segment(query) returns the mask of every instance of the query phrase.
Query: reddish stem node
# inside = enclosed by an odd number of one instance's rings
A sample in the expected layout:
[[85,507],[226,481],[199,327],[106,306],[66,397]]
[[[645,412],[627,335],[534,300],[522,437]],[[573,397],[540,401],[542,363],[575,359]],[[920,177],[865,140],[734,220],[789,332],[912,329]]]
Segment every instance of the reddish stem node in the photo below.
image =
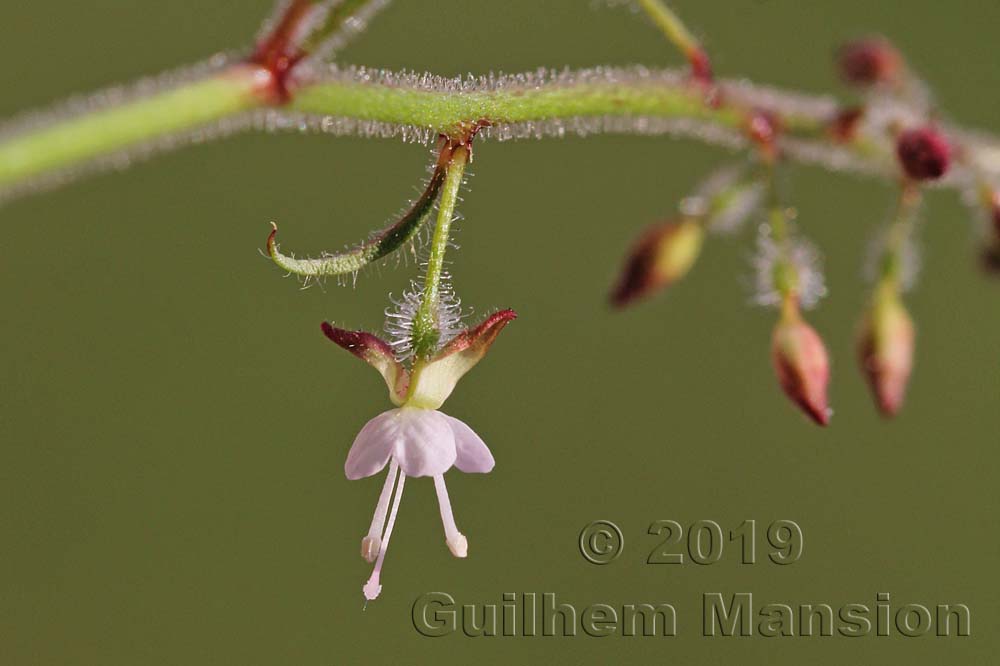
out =
[[755,109],[748,115],[746,130],[749,137],[758,147],[762,156],[769,160],[775,160],[778,155],[777,141],[782,129],[781,119],[770,111]]
[[850,107],[841,110],[836,114],[830,123],[829,128],[829,132],[832,139],[839,143],[850,143],[856,137],[859,126],[867,110],[863,107]]
[[303,27],[316,7],[308,0],[293,0],[286,9],[284,14],[270,33],[260,41],[249,59],[250,63],[261,67],[271,74],[268,83],[260,91],[276,104],[284,104],[291,100],[290,77],[295,65],[307,55],[300,47]]
[[710,59],[706,52],[701,48],[696,48],[691,51],[688,57],[691,69],[691,73],[694,80],[707,85],[711,85],[714,80],[714,75]]

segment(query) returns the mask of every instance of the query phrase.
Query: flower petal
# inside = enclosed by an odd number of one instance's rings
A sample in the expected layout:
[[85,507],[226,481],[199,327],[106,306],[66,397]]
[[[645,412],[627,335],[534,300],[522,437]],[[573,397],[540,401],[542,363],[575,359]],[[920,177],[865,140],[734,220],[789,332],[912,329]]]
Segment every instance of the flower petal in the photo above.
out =
[[362,429],[356,437],[349,452],[345,465],[345,474],[349,480],[355,480],[373,475],[383,469],[387,463],[397,438],[394,414],[400,410],[390,410],[379,415],[369,421]]
[[455,440],[457,456],[454,465],[460,470],[466,473],[488,473],[495,467],[495,461],[488,447],[483,441],[469,426],[459,419],[443,414],[451,427]]
[[428,363],[418,370],[414,371],[407,401],[408,405],[434,410],[440,407],[453,390],[459,379],[481,360],[503,328],[518,316],[513,310],[503,310],[492,315],[475,328],[463,331],[454,338]]
[[389,390],[390,398],[394,404],[401,405],[409,382],[408,372],[396,358],[391,347],[387,343],[376,336],[362,331],[350,331],[332,326],[326,322],[322,322],[322,331],[333,342],[366,362],[377,370],[383,377]]
[[433,476],[442,474],[454,464],[457,456],[455,437],[447,417],[441,413],[433,410],[414,408],[403,408],[392,411],[395,434],[392,456],[399,464],[400,469],[408,476]]

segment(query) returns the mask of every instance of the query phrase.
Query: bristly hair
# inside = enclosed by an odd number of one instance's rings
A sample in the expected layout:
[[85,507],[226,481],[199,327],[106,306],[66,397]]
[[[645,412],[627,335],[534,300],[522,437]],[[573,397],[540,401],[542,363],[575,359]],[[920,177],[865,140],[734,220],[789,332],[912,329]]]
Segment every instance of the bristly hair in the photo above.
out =
[[[755,270],[754,290],[752,302],[760,306],[773,307],[780,305],[782,301],[782,295],[775,283],[775,266],[778,260],[783,258],[783,248],[773,239],[769,225],[760,225],[757,241],[757,252],[752,262]],[[815,245],[805,239],[796,239],[791,242],[788,259],[797,271],[799,304],[806,309],[814,308],[827,292],[821,265],[821,256]]]
[[[905,237],[899,250],[899,286],[904,292],[912,290],[916,286],[922,265],[922,256],[920,244],[915,238],[915,230]],[[891,228],[887,227],[879,230],[869,243],[863,266],[864,279],[873,284],[878,281],[891,232]]]
[[[398,360],[405,361],[412,358],[414,353],[414,322],[422,301],[422,287],[417,281],[411,281],[409,288],[405,290],[399,299],[389,296],[393,305],[385,310],[386,320],[383,331],[390,337],[388,341]],[[450,285],[449,275],[442,275],[437,308],[435,315],[435,325],[439,332],[437,347],[438,351],[463,330],[462,319],[461,302]]]

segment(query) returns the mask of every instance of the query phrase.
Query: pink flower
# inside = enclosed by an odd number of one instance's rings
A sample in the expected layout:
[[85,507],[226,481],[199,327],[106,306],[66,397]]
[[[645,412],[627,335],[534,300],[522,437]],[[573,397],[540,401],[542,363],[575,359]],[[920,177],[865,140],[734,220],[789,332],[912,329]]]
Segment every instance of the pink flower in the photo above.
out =
[[380,576],[406,477],[433,477],[447,545],[455,557],[465,558],[468,552],[468,540],[457,528],[443,474],[453,466],[466,473],[489,473],[496,464],[490,450],[478,435],[465,423],[438,410],[463,375],[482,359],[501,330],[517,316],[512,310],[504,310],[489,317],[477,327],[461,331],[429,359],[417,359],[409,369],[399,361],[388,343],[369,333],[346,331],[324,322],[323,331],[330,339],[376,368],[385,379],[391,400],[398,406],[375,417],[364,426],[355,439],[345,463],[347,479],[356,480],[377,474],[388,465],[389,469],[368,533],[362,540],[361,550],[363,558],[376,564],[363,589],[366,600],[374,600],[381,592]]

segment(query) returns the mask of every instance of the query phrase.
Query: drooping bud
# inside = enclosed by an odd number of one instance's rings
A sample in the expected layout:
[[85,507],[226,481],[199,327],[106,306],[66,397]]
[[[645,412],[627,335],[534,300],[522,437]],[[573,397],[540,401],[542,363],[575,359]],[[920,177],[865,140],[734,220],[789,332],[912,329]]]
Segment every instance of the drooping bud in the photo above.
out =
[[947,172],[951,161],[951,147],[947,139],[934,126],[925,126],[904,131],[898,136],[896,150],[898,159],[903,169],[910,178],[920,181],[938,179]]
[[827,388],[830,374],[828,354],[822,340],[815,330],[802,319],[795,299],[792,295],[785,302],[780,319],[774,330],[772,338],[772,360],[778,380],[787,396],[805,412],[813,421],[822,426],[828,425],[831,414],[828,403]]
[[894,417],[902,406],[912,368],[915,336],[914,326],[910,317],[895,291],[883,288],[878,293],[862,326],[859,338],[858,350],[861,367],[871,387],[879,409],[885,417]]
[[881,37],[871,37],[844,44],[837,53],[837,61],[840,74],[847,83],[858,86],[895,85],[899,83],[903,75],[904,65],[901,55],[889,41]]
[[700,254],[705,232],[703,226],[699,221],[689,218],[657,224],[646,230],[634,244],[628,255],[618,283],[611,295],[611,303],[617,307],[623,307],[676,281],[686,275]]

